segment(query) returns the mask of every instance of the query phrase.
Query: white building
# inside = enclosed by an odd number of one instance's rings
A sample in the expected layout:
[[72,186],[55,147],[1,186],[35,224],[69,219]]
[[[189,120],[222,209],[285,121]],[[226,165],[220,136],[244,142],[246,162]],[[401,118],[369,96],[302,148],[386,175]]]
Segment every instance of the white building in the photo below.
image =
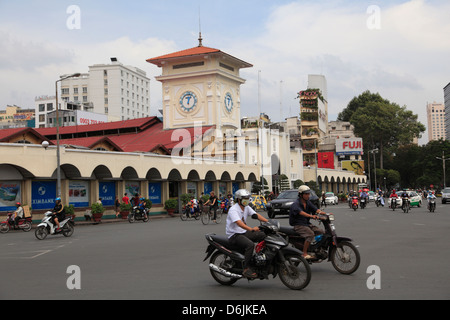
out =
[[126,66],[119,62],[115,58],[111,58],[111,64],[96,64],[89,67],[89,72],[81,74],[81,76],[76,78],[71,78],[61,81],[61,99],[66,102],[73,102],[84,106],[80,110],[91,111],[98,114],[103,114],[107,115],[109,121],[125,120],[150,116],[150,79],[146,77],[146,72],[138,68],[131,66]]
[[441,138],[446,139],[445,124],[445,105],[441,103],[434,102],[427,104],[427,114],[428,136],[428,141],[437,140]]

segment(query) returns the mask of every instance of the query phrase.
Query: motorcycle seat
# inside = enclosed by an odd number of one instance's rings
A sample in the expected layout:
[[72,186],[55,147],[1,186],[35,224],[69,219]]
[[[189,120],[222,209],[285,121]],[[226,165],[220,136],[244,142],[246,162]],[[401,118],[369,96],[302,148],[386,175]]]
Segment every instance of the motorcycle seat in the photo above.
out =
[[237,246],[230,244],[229,239],[225,236],[214,235],[210,235],[211,239],[216,242],[223,246],[232,251],[242,252],[243,250],[243,249]]
[[296,231],[295,233],[294,227],[287,227],[281,226],[279,230],[280,232],[285,234],[289,236],[299,236],[299,235]]

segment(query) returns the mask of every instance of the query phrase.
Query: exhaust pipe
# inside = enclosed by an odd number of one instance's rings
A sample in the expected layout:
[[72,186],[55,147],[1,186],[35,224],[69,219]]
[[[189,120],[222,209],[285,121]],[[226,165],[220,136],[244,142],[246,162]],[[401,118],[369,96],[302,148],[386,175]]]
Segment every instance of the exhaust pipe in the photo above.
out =
[[244,276],[237,274],[229,272],[224,269],[217,266],[211,263],[210,262],[209,267],[210,269],[223,275],[227,277],[240,279]]

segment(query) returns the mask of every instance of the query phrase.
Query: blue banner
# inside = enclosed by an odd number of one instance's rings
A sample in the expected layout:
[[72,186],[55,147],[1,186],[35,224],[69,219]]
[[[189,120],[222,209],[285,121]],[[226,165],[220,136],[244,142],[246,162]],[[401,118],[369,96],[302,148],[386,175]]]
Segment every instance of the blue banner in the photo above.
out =
[[55,204],[56,192],[56,181],[32,181],[32,201],[31,205],[32,209],[40,210],[45,209],[53,209]]
[[205,195],[209,195],[212,190],[213,192],[213,184],[210,182],[205,182],[204,185],[204,193]]
[[152,202],[154,204],[161,204],[162,202],[161,187],[161,183],[149,183],[149,189],[148,187],[149,193],[148,197]]
[[116,193],[116,183],[114,182],[100,182],[99,185],[99,196],[102,200],[103,207],[104,206],[114,206],[115,199]]

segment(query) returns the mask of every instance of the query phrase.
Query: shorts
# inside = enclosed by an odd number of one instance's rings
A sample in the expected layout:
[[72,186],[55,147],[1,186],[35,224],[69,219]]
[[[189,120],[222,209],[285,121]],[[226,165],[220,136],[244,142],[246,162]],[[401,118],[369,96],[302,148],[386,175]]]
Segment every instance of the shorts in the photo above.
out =
[[295,231],[296,232],[308,242],[312,242],[313,241],[315,236],[324,234],[324,233],[321,229],[316,226],[311,225],[309,226],[297,225],[293,227]]

